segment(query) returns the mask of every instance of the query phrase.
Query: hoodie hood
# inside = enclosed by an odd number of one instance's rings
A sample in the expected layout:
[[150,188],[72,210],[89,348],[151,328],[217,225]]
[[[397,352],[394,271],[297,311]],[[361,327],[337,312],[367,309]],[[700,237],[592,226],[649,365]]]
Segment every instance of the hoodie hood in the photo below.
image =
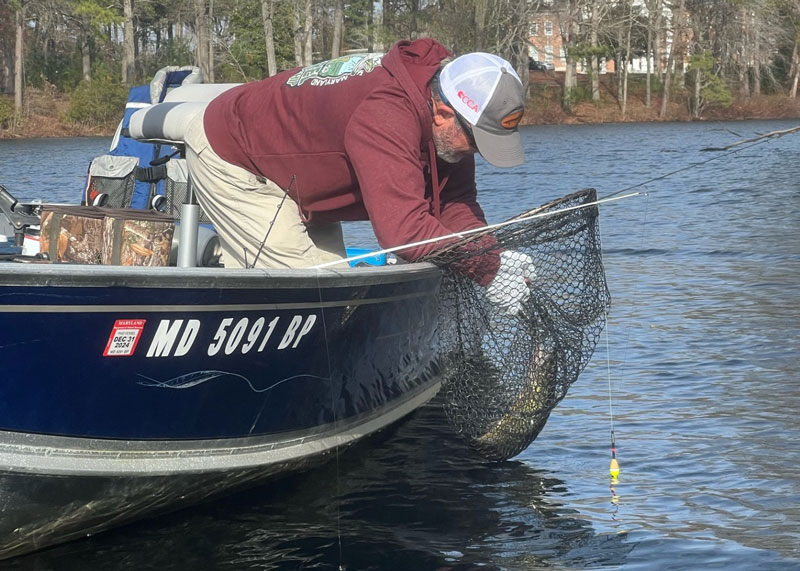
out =
[[433,77],[439,70],[442,60],[448,57],[452,57],[452,53],[442,45],[432,39],[427,38],[414,41],[401,41],[394,45],[400,56],[402,63],[406,68],[411,79],[418,88],[420,92],[427,100],[430,95],[429,83]]
[[430,81],[439,70],[442,59],[453,56],[451,52],[441,44],[432,39],[426,38],[412,41],[403,40],[396,43],[382,59],[382,66],[395,78],[414,104],[420,123],[423,135],[423,149],[432,136],[432,113],[429,107],[430,95]]

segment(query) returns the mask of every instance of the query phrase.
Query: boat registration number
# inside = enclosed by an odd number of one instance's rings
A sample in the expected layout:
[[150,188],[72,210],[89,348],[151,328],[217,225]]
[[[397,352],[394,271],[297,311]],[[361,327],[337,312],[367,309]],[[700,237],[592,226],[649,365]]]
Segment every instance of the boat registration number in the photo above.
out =
[[[237,354],[260,353],[271,349],[280,351],[296,349],[304,338],[313,330],[317,320],[317,314],[312,313],[289,316],[225,317],[212,324],[207,324],[198,319],[163,319],[159,321],[147,348],[146,358],[167,357],[182,357],[190,354],[198,343],[209,357]],[[146,320],[142,319],[116,320],[103,353],[105,357],[133,356],[145,328]],[[209,342],[209,333],[200,335],[203,330],[213,331]]]

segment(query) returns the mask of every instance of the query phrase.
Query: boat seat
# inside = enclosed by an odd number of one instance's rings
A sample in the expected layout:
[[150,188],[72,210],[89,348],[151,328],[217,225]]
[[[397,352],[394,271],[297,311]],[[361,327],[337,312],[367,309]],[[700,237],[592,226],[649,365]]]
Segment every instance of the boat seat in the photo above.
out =
[[140,141],[171,144],[182,147],[187,126],[193,118],[203,111],[210,101],[222,93],[241,84],[228,83],[226,84],[194,84],[184,85],[169,92],[162,103],[154,104],[136,111],[131,117],[127,135]]

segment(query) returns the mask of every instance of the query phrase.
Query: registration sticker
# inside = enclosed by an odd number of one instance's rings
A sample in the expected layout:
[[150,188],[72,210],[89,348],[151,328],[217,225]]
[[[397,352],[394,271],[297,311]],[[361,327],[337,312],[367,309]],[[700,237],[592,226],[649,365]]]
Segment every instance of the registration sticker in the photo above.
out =
[[146,321],[143,319],[122,319],[116,321],[110,335],[102,356],[129,356],[133,355],[139,340]]

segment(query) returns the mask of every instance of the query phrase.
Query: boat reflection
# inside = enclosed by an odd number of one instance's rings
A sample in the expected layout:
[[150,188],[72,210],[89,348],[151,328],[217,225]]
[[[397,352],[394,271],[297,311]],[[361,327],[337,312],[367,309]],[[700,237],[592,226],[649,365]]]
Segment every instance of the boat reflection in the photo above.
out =
[[[129,569],[153,568],[166,569],[376,569],[462,571],[469,569],[524,569],[557,567],[622,566],[634,545],[624,534],[598,534],[590,521],[558,501],[566,493],[564,482],[520,462],[485,463],[448,429],[441,407],[435,402],[419,410],[407,423],[396,426],[317,469],[239,493],[214,502],[9,561],[10,569],[48,568],[57,560],[59,569],[100,568]],[[382,446],[374,446],[377,437]]]

